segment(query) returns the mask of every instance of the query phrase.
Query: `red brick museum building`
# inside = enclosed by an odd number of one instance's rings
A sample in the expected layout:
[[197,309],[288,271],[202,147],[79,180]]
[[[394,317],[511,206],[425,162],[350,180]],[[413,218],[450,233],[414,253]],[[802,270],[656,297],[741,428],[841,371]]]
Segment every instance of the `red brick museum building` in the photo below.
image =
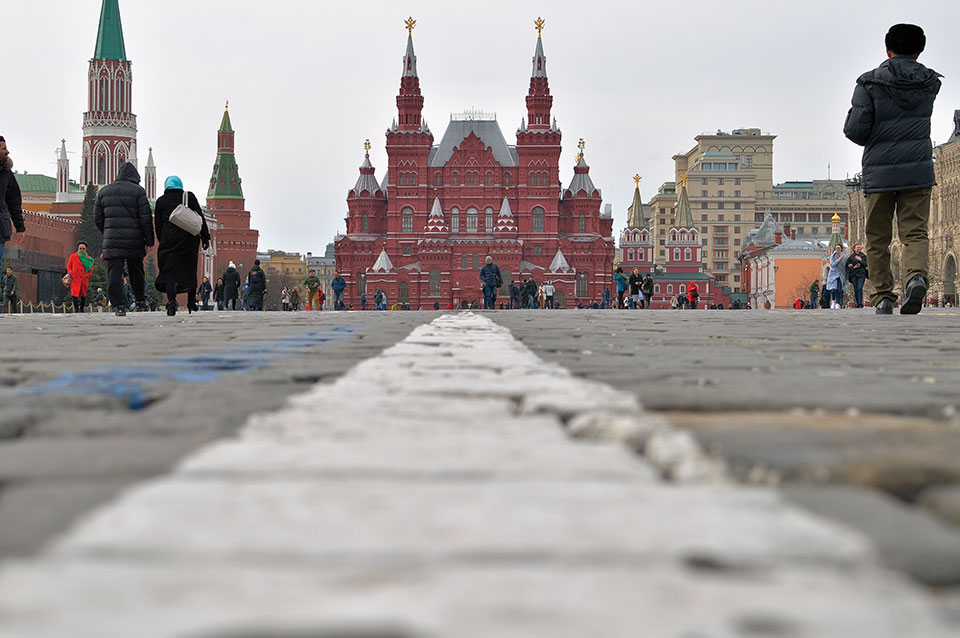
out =
[[538,34],[526,103],[527,115],[516,132],[516,145],[508,145],[495,116],[476,111],[452,115],[438,146],[423,115],[423,102],[412,38],[413,22],[408,20],[408,36],[397,103],[398,117],[386,132],[387,171],[379,181],[366,153],[355,187],[348,192],[347,233],[336,242],[336,264],[347,282],[346,302],[359,309],[362,293],[372,302],[375,289],[386,291],[389,303],[409,303],[411,308],[454,305],[483,300],[478,273],[487,254],[498,264],[505,279],[500,301],[507,301],[509,281],[532,277],[539,283],[553,281],[561,308],[600,299],[603,289],[610,286],[614,249],[611,214],[601,212],[601,192],[593,183],[583,153],[582,139],[572,181],[564,188],[560,177],[561,133],[551,113],[552,102],[542,41]]

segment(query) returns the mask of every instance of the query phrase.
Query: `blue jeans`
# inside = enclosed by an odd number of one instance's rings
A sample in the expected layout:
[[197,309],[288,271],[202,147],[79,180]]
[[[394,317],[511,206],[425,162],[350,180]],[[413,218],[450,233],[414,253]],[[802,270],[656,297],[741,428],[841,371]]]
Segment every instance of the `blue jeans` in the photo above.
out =
[[1,242],[3,243],[0,243],[0,264],[2,264],[3,258],[5,254],[5,242]]
[[836,288],[831,288],[832,298],[838,305],[843,305],[843,295],[844,293],[842,285],[838,283]]
[[495,285],[486,284],[483,286],[484,306],[485,309],[495,309],[495,306],[497,294],[497,286]]
[[344,299],[344,291],[334,291],[335,298],[334,299],[334,310],[345,310]]
[[865,278],[855,277],[851,279],[854,291],[854,298],[856,307],[860,308],[863,307],[863,291],[865,280]]

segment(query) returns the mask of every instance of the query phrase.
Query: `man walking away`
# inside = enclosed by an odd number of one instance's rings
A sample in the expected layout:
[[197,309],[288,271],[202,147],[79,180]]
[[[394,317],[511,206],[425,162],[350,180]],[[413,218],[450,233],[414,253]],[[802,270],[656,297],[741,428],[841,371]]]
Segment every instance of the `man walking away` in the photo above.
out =
[[480,279],[483,285],[484,309],[495,309],[497,293],[503,282],[499,267],[493,261],[491,256],[485,257],[485,265],[481,268],[480,275]]
[[814,309],[818,308],[818,298],[820,291],[820,287],[819,282],[815,280],[810,286],[809,290],[810,296],[810,307]]
[[554,302],[555,288],[552,283],[552,281],[548,281],[544,288],[544,292],[545,298],[546,308],[550,309],[554,309]]
[[22,211],[22,195],[18,183],[12,170],[13,162],[10,157],[4,137],[0,135],[0,265],[3,260],[7,243],[12,237],[15,228],[18,244],[24,241],[25,226]]
[[260,260],[255,260],[254,265],[248,273],[247,282],[247,291],[248,289],[247,304],[248,310],[253,311],[263,311],[264,297],[266,293],[266,279],[265,274],[260,265]]
[[863,290],[865,281],[868,277],[867,260],[866,255],[862,253],[862,248],[860,244],[855,244],[853,253],[846,259],[846,270],[848,278],[853,287],[854,293],[855,304],[857,308],[863,308]]
[[239,296],[242,283],[240,275],[234,262],[230,261],[222,277],[223,285],[223,299],[224,309],[229,310],[236,310],[237,302]]
[[135,296],[137,308],[146,308],[144,267],[143,262],[148,247],[154,246],[154,236],[152,212],[145,191],[140,185],[140,176],[135,166],[128,161],[121,165],[116,181],[98,190],[95,204],[94,215],[95,226],[103,233],[102,254],[107,266],[108,284],[108,295],[118,317],[125,315],[127,303],[123,293],[123,273],[125,265],[128,272],[130,284]]
[[334,294],[334,310],[345,310],[344,299],[344,291],[346,287],[346,282],[339,272],[340,271],[334,271],[334,278],[331,282],[331,288]]
[[308,294],[308,305],[307,310],[320,311],[319,297],[319,293],[321,282],[317,276],[315,270],[310,270],[307,278],[303,281]]
[[867,260],[876,291],[871,299],[877,314],[892,314],[895,299],[890,250],[893,222],[896,217],[900,241],[903,245],[903,270],[905,277],[901,314],[916,314],[920,312],[927,289],[928,255],[928,226],[931,187],[935,185],[930,120],[935,99],[941,87],[940,75],[916,61],[926,45],[926,37],[918,25],[898,24],[891,27],[885,38],[888,59],[877,68],[862,75],[858,79],[844,127],[844,134],[853,142],[864,147],[862,162],[862,185],[866,198],[867,216],[865,230],[867,241]]
[[516,282],[511,281],[509,288],[510,301],[509,306],[510,309],[520,309],[520,289]]
[[201,303],[201,309],[205,311],[210,309],[209,303],[213,290],[208,277],[204,276],[202,279],[198,292]]
[[12,267],[7,266],[0,280],[0,296],[2,296],[2,300],[0,300],[0,305],[2,305],[2,312],[9,313],[13,313],[17,311],[17,279],[13,272]]

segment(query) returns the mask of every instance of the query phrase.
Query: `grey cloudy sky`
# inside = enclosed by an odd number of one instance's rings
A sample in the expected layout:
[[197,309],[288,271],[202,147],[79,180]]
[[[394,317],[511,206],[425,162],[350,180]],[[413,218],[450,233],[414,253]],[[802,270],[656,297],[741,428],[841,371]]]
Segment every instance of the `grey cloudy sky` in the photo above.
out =
[[[134,63],[134,111],[138,116],[141,165],[152,145],[160,179],[177,173],[189,188],[204,193],[216,154],[216,135],[226,98],[230,100],[240,170],[253,225],[261,230],[260,247],[319,252],[344,225],[346,191],[355,183],[365,137],[373,143],[371,158],[381,179],[386,162],[383,133],[393,119],[406,36],[402,20],[411,14],[418,20],[414,37],[426,117],[438,143],[451,113],[473,107],[496,113],[509,143],[523,115],[536,34],[531,21],[541,14],[547,21],[543,36],[556,117],[564,135],[563,182],[570,181],[578,137],[585,137],[591,174],[615,213],[615,229],[624,225],[637,171],[645,201],[673,174],[672,155],[692,148],[695,134],[754,126],[775,134],[775,181],[826,178],[828,162],[835,178],[859,171],[859,151],[840,132],[856,77],[884,60],[883,35],[893,22],[917,22],[927,31],[928,45],[921,61],[946,76],[934,115],[933,140],[945,141],[952,131],[952,111],[960,107],[960,38],[956,37],[960,3],[953,0],[712,1],[498,1],[459,4],[447,1],[308,1],[120,0],[127,55]],[[32,0],[6,4],[0,40],[5,52],[0,134],[5,135],[20,169],[55,175],[54,150],[65,136],[70,150],[79,151],[86,94],[85,75],[95,42],[101,0]],[[71,156],[72,177],[79,176],[80,157]]]

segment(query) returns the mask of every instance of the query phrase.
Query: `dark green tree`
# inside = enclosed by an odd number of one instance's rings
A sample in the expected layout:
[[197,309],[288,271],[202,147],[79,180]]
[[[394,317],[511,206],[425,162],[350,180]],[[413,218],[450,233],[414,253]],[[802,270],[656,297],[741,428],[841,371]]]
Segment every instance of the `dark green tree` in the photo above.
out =
[[162,301],[162,294],[155,288],[155,283],[158,272],[153,255],[148,255],[144,271],[147,288],[145,296],[149,299],[154,300],[159,306]]

